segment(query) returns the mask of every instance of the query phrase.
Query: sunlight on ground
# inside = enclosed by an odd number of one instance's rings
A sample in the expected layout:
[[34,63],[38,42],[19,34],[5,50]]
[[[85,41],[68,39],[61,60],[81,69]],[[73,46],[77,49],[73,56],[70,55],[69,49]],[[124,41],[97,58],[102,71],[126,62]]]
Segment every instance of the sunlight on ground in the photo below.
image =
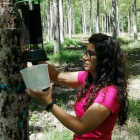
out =
[[130,98],[133,98],[137,100],[140,100],[140,78],[136,79],[130,79],[129,90],[129,94]]

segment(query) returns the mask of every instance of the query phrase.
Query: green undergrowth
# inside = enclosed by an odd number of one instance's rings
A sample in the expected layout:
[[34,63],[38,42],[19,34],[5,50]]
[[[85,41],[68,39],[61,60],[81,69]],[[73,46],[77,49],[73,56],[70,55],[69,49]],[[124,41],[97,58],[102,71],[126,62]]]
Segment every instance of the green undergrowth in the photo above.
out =
[[62,130],[61,131],[61,127],[59,130],[55,131],[51,132],[53,131],[49,131],[45,133],[45,137],[40,140],[72,140],[73,134],[74,133],[69,130],[65,128]]
[[124,51],[130,51],[134,49],[140,49],[140,41],[135,42],[137,43],[133,42],[129,42],[128,44],[122,44],[121,46]]
[[136,119],[139,123],[140,125],[140,99],[138,100],[131,100],[133,99],[129,100],[129,105],[130,103],[129,108],[129,116],[131,117],[135,117],[135,121]]
[[74,51],[64,50],[64,49],[60,51],[60,54],[54,56],[53,54],[49,55],[48,56],[51,62],[54,63],[64,64],[65,63],[78,62],[82,57],[82,51]]
[[80,46],[82,46],[82,44],[75,39],[70,39],[66,38],[64,42],[64,43],[61,44],[61,46],[59,54],[55,55],[54,54],[54,42],[52,39],[51,41],[44,44],[44,48],[48,57],[52,63],[57,63],[61,64],[74,62],[78,62],[82,57],[83,52],[81,48],[80,50]]

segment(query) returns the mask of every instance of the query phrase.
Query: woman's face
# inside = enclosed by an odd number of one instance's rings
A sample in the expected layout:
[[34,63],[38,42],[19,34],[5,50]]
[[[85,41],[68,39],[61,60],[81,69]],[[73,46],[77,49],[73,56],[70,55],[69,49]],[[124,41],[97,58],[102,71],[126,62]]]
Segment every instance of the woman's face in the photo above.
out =
[[95,76],[95,69],[97,58],[94,45],[90,43],[89,42],[87,49],[87,53],[83,56],[85,71],[86,71],[90,72],[93,76],[94,78]]

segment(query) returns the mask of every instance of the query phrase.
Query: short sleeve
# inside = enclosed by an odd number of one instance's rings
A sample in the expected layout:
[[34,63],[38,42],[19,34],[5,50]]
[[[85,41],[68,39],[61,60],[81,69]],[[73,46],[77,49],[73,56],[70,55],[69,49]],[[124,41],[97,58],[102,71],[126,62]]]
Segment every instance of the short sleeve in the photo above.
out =
[[85,80],[88,74],[86,71],[79,71],[78,76],[78,82],[79,86],[82,85],[82,84]]
[[120,105],[117,100],[117,92],[116,88],[112,85],[110,86],[109,86],[100,90],[97,95],[95,101],[94,99],[94,103],[98,103],[103,105],[107,107],[112,113],[114,113],[120,109]]

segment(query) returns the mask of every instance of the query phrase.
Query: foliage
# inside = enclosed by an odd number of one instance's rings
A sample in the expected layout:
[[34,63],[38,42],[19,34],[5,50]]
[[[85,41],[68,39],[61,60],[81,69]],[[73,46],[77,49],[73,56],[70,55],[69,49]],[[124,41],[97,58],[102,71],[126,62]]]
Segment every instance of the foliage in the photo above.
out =
[[124,38],[119,38],[117,39],[120,45],[124,45],[129,43],[130,41]]
[[32,121],[38,121],[39,120],[39,116],[37,115],[37,111],[34,111],[31,116],[30,119]]
[[51,62],[52,60],[53,64],[54,62],[57,63],[62,64],[66,63],[75,62],[79,61],[82,57],[82,56],[81,52],[66,50],[64,49],[60,51],[60,54],[55,55],[57,56],[52,55],[48,55],[48,56]]
[[52,39],[51,41],[44,44],[44,48],[47,54],[49,54],[53,52],[54,46],[54,41]]
[[[122,15],[124,19],[124,31],[127,32],[128,30],[128,12],[130,15],[130,20],[131,24],[132,27],[133,20],[133,0],[118,0],[118,7],[119,15],[118,15],[120,26],[122,25]],[[71,0],[72,10],[72,27],[74,24],[75,28],[75,33],[82,33],[83,31],[83,13],[82,4],[82,0]],[[41,5],[41,11],[43,27],[44,27],[43,30],[47,35],[47,28],[49,28],[47,24],[48,20],[48,14],[47,16],[48,10],[48,0],[42,2]],[[92,31],[95,32],[96,28],[96,24],[97,6],[97,0],[93,1],[92,2]],[[86,20],[87,32],[89,32],[90,20],[90,1],[88,0],[84,0],[85,10],[86,16]],[[67,21],[67,34],[68,32],[68,0],[63,0],[63,7],[64,19],[66,23]],[[99,7],[100,12],[100,29],[102,29],[102,23],[101,25],[102,20],[102,16],[101,15],[103,15],[105,19],[105,8],[104,4],[105,0],[100,0],[100,9]],[[111,0],[106,0],[106,10],[108,17],[110,16],[111,18],[112,10],[112,4]],[[137,1],[137,28],[139,32],[140,30],[140,11],[139,9],[140,5],[140,1]],[[132,30],[134,29],[131,27],[131,31]],[[103,25],[104,27],[104,24]]]
[[134,116],[140,123],[140,100],[132,100],[131,98],[129,108],[129,116]]
[[64,44],[63,42],[61,46],[63,47],[76,46],[77,46],[78,42],[77,40],[73,39],[66,38],[64,42]]
[[133,49],[140,48],[140,42],[139,40],[136,44],[135,42],[123,39],[119,39],[119,40],[122,44],[122,46],[123,50],[128,51]]

